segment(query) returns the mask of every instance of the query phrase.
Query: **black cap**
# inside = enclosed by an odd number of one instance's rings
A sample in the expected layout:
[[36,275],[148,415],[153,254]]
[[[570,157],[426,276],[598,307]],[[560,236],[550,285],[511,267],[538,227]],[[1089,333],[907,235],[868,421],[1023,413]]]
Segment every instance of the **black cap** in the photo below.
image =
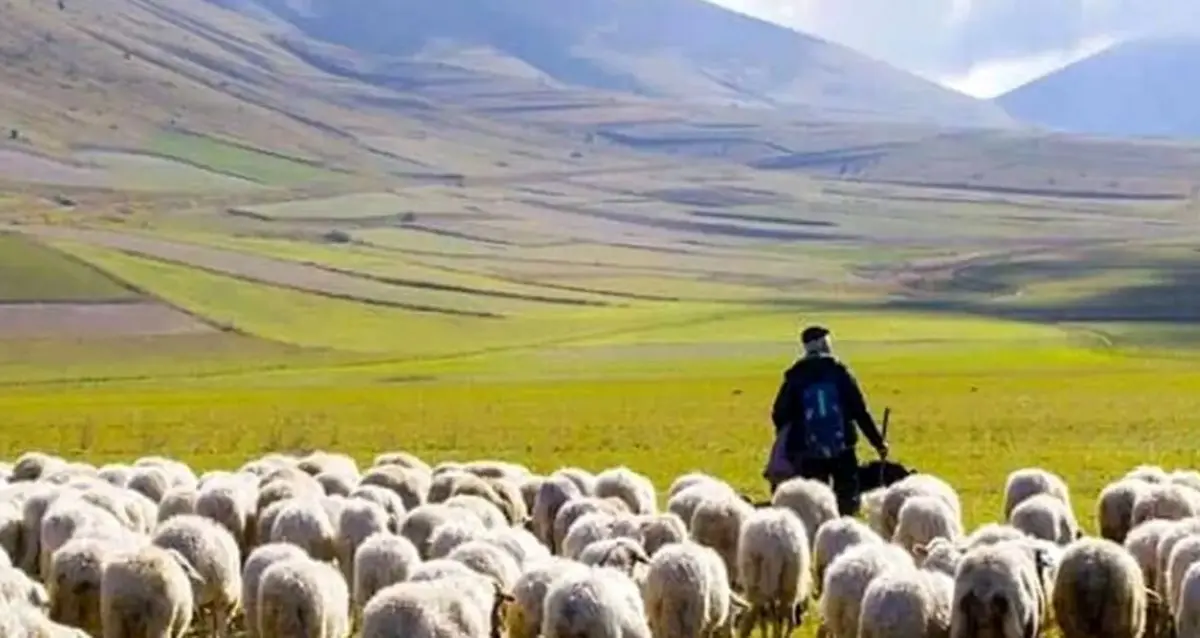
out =
[[830,330],[818,325],[806,327],[801,334],[801,342],[805,344],[816,341],[830,334]]

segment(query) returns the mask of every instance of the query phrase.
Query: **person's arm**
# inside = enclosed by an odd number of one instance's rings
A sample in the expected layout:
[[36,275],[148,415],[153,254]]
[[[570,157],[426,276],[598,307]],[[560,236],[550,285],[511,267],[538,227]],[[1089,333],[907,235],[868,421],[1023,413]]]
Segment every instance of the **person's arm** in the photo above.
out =
[[872,446],[877,450],[883,448],[885,443],[877,426],[867,407],[865,398],[856,379],[847,367],[841,366],[845,388],[844,396],[845,400],[844,407],[849,418],[854,421]]
[[790,381],[786,375],[781,384],[773,405],[771,417],[776,431],[780,430],[792,421],[794,413],[794,403],[793,394]]

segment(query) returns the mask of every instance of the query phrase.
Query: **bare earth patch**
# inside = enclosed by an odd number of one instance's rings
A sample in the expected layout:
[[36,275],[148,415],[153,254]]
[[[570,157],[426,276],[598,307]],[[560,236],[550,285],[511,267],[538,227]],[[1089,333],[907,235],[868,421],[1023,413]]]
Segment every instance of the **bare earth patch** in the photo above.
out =
[[82,186],[103,186],[106,182],[106,175],[103,170],[82,166],[77,166],[17,150],[0,148],[0,175],[11,181]]
[[0,305],[0,339],[61,338],[110,338],[114,337],[179,335],[212,332],[214,328],[179,310],[157,302],[119,302],[113,303],[25,303]]

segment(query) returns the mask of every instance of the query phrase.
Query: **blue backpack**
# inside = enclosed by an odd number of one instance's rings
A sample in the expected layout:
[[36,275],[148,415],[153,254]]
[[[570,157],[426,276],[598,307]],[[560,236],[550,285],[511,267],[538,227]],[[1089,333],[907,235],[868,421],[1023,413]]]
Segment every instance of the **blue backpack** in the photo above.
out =
[[804,417],[804,457],[819,459],[832,459],[846,451],[845,422],[841,409],[840,397],[836,381],[832,377],[812,382],[802,391],[802,402]]

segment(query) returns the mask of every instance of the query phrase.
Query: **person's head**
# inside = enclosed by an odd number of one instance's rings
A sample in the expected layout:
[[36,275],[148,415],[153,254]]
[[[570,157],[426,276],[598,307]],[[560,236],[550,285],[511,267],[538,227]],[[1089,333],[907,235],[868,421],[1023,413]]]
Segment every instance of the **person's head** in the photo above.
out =
[[806,328],[801,334],[801,341],[805,356],[822,355],[827,355],[832,354],[832,338],[829,330],[821,326],[813,326]]

